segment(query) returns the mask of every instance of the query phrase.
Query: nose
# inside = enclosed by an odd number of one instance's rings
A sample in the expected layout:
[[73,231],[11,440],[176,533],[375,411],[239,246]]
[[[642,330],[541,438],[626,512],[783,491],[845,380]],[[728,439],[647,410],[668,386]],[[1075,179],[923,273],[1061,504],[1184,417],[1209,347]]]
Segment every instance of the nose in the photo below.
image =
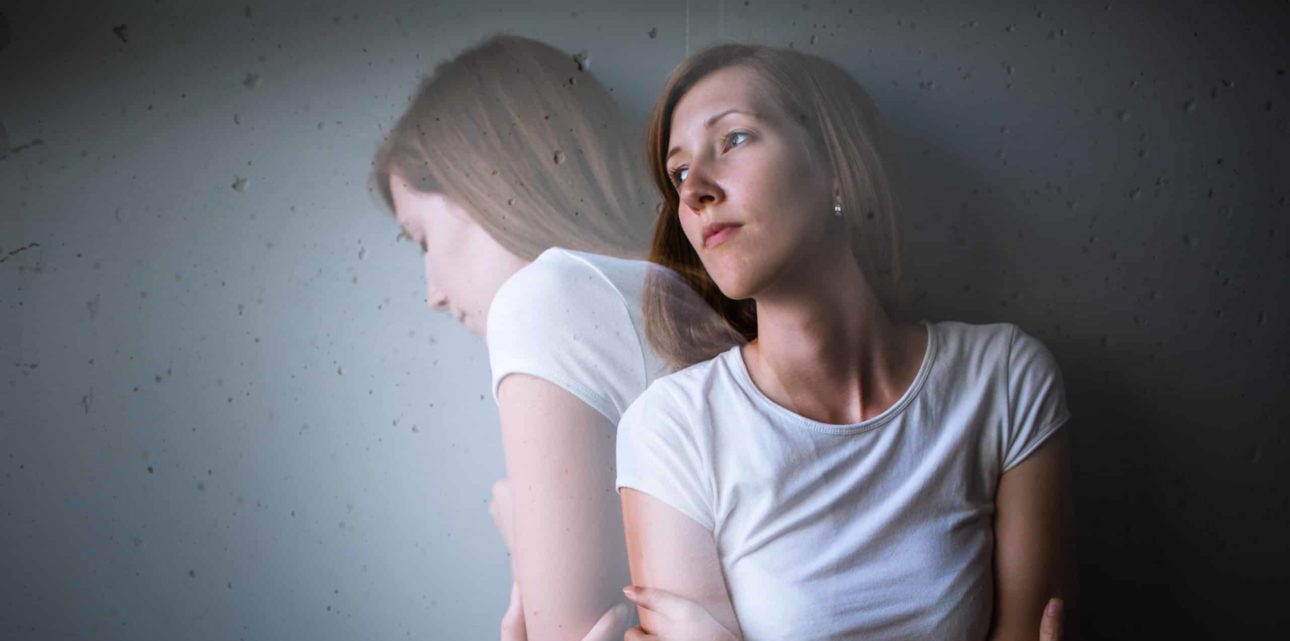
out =
[[431,293],[427,295],[426,303],[429,309],[436,312],[445,311],[448,309],[448,300],[446,296],[440,293]]
[[434,312],[441,312],[448,311],[448,295],[437,289],[432,285],[426,284],[426,307],[430,307],[430,310]]
[[446,311],[449,307],[449,301],[446,293],[437,284],[436,278],[434,276],[436,270],[433,267],[432,257],[429,251],[423,252],[423,274],[426,290],[426,303],[428,308],[433,311]]
[[696,162],[689,166],[685,181],[680,184],[679,198],[684,205],[697,214],[707,207],[724,200],[724,192],[716,180],[710,173],[706,164],[701,165]]
[[448,308],[448,298],[446,294],[435,285],[431,279],[426,277],[426,303],[429,309],[433,311],[446,311]]

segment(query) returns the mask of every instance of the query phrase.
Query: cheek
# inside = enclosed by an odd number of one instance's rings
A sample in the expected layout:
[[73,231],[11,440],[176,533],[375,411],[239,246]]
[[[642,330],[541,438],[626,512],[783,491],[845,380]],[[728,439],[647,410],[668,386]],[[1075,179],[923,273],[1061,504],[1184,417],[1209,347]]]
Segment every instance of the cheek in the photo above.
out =
[[732,179],[732,189],[747,198],[756,211],[782,221],[786,212],[802,196],[793,176],[788,173],[782,165],[770,162],[765,158],[758,158],[757,161],[747,163],[743,171]]
[[824,226],[832,217],[832,198],[829,188],[821,185],[820,175],[805,165],[807,159],[799,159],[799,164],[789,168],[782,165],[760,164],[743,176],[742,191],[756,203],[752,207],[766,232],[765,241],[791,244],[827,231]]
[[440,284],[456,305],[476,314],[481,313],[488,297],[488,291],[496,277],[495,273],[504,263],[491,239],[482,228],[454,219],[441,226],[440,240],[435,255],[434,266]]
[[443,273],[436,256],[435,247],[431,246],[423,256],[423,266],[424,280],[427,298],[436,300],[441,296],[445,294],[439,274]]
[[455,249],[451,244],[429,240],[427,244],[427,252],[424,256],[425,277],[427,288],[449,296],[453,295],[452,288],[454,275],[460,272],[460,268],[455,265],[457,258],[454,254]]
[[699,246],[699,240],[701,237],[701,220],[696,216],[681,203],[678,207],[678,217],[682,231],[691,246],[697,249]]

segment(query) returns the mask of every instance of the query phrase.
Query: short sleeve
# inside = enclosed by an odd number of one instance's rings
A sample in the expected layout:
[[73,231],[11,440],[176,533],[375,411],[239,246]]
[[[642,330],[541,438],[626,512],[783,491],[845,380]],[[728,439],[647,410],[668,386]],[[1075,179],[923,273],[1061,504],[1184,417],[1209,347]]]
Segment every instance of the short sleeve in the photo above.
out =
[[503,378],[515,372],[536,376],[565,389],[606,417],[612,423],[617,423],[629,402],[644,389],[646,381],[641,343],[622,294],[603,274],[587,263],[563,251],[552,248],[512,276],[502,285],[489,308],[486,332],[494,401]]
[[1002,470],[1005,472],[1022,461],[1061,427],[1070,416],[1066,403],[1063,378],[1053,354],[1039,341],[1013,325],[1007,360],[1008,422],[1006,427]]
[[714,530],[715,485],[712,479],[713,463],[701,437],[705,433],[703,427],[683,418],[685,412],[663,386],[656,382],[629,407],[619,424],[616,449],[618,490],[629,488],[649,495],[681,512],[709,530]]

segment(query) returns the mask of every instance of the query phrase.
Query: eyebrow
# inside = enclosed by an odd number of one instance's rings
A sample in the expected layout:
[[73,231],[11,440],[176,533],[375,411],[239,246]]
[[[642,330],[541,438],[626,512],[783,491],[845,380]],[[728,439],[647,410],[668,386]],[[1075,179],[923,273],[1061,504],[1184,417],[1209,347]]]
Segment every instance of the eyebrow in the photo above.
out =
[[[756,113],[735,108],[731,108],[717,114],[709,118],[704,124],[705,129],[711,128],[718,120],[732,113],[737,113],[760,119]],[[678,146],[673,146],[668,152],[664,160],[667,160],[681,150]]]

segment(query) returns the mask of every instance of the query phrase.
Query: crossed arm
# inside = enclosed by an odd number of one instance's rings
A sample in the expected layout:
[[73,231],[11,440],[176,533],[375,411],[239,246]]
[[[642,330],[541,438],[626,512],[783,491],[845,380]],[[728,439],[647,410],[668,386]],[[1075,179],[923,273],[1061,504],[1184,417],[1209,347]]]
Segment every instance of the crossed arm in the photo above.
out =
[[[643,586],[649,590],[643,604],[640,595],[633,599],[640,607],[640,631],[665,639],[684,639],[688,641],[736,641],[742,638],[736,615],[724,581],[724,577],[712,532],[688,516],[648,494],[624,487],[622,491],[622,507],[631,575],[635,586]],[[666,606],[660,607],[658,600],[667,600]],[[656,595],[660,589],[665,596],[661,599]]]
[[509,520],[509,534],[502,528],[510,550],[518,595],[522,595],[522,626],[529,641],[568,641],[582,639],[612,606],[622,601],[622,587],[629,581],[620,506],[615,489],[615,426],[604,416],[566,390],[546,380],[523,374],[511,374],[503,379],[497,391],[511,499],[507,514],[495,515],[499,522]]
[[[1062,429],[1001,478],[996,495],[994,570],[994,608],[988,641],[1032,640],[1057,641],[1062,638],[1063,599],[1067,598],[1070,583],[1068,542],[1070,498],[1067,437]],[[655,639],[687,639],[707,641],[727,641],[743,638],[726,587],[711,532],[674,508],[646,494],[623,487],[622,504],[631,574],[636,586],[649,586],[644,599],[639,598],[641,626],[627,634],[628,641]]]
[[[641,627],[634,631],[637,639],[648,633],[664,639],[679,633],[688,639],[740,639],[738,621],[728,595],[711,532],[684,514],[646,494],[624,487],[621,505],[615,492],[614,426],[602,415],[564,389],[537,377],[513,373],[502,381],[498,393],[508,474],[513,496],[508,537],[519,594],[523,594],[523,626],[532,641],[580,639],[619,601],[620,588],[628,582],[628,561],[633,584],[647,588],[632,598],[640,605]],[[1066,596],[1069,582],[1068,545],[1070,493],[1066,429],[1062,429],[1022,462],[1002,476],[996,496],[995,541],[995,606],[989,640],[1036,639],[1037,623],[1049,625],[1048,640],[1057,638],[1052,618],[1044,615],[1049,596]]]
[[995,604],[989,641],[1036,639],[1035,622],[1041,619],[1050,596],[1069,600],[1072,586],[1070,564],[1071,495],[1067,430],[1064,426],[1025,459],[1002,475],[996,493],[994,568]]

